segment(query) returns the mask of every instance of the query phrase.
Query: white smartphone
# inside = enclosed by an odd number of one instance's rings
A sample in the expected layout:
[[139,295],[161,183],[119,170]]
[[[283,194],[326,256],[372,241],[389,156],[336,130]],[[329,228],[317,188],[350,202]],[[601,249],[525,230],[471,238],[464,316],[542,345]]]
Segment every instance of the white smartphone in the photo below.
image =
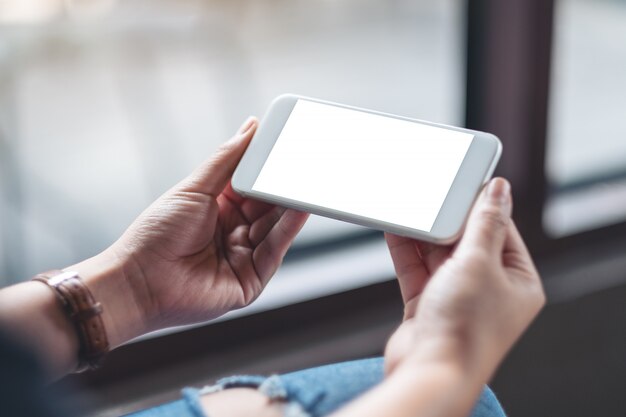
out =
[[482,186],[491,176],[499,159],[502,147],[500,141],[492,134],[417,120],[294,95],[281,95],[273,101],[233,175],[232,184],[234,190],[244,196],[421,240],[439,243],[451,243],[459,237],[470,209]]

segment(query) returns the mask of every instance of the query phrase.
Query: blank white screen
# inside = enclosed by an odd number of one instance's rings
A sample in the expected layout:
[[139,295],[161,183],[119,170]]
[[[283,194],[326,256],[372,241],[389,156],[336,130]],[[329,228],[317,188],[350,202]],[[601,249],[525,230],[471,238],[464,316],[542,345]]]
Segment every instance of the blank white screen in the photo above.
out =
[[296,104],[253,186],[253,190],[390,223],[429,232],[435,221],[473,138],[471,134],[300,99]]

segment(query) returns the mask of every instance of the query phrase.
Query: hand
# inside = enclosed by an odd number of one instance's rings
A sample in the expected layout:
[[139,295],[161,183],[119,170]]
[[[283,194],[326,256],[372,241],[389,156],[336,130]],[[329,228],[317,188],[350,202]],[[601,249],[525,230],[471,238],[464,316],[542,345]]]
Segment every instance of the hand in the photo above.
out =
[[[257,298],[280,264],[293,239],[306,221],[307,214],[244,198],[235,193],[230,184],[232,174],[254,133],[258,122],[251,117],[230,140],[188,177],[162,196],[138,217],[118,241],[102,255],[106,260],[90,260],[90,265],[121,264],[123,272],[121,282],[89,280],[105,308],[105,326],[109,323],[107,331],[115,334],[110,337],[122,343],[127,339],[147,331],[174,325],[188,324],[211,319],[231,310],[245,306]],[[80,264],[72,268],[86,275],[93,269]]]
[[499,177],[490,182],[477,201],[469,218],[465,233],[456,247],[449,247],[417,242],[411,239],[392,235],[386,236],[405,303],[405,320],[389,341],[386,352],[386,367],[388,374],[414,361],[439,360],[457,363],[486,383],[499,363],[545,303],[545,298],[539,277],[524,243],[510,217],[512,205],[509,184]]

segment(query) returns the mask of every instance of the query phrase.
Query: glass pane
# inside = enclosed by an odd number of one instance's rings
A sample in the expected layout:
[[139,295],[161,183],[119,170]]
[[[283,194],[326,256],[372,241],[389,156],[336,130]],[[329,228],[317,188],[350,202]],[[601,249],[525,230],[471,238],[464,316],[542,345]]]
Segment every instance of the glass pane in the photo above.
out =
[[[250,114],[262,115],[272,98],[286,91],[409,116],[454,124],[462,122],[463,85],[462,0],[429,1],[401,0],[273,0],[239,1],[145,0],[127,1],[97,0],[86,2],[42,0],[0,3],[0,193],[1,276],[16,279],[47,268],[63,266],[94,254],[108,246],[149,203],[209,155]],[[362,231],[355,226],[315,217],[297,240],[301,246]]]
[[545,222],[546,230],[557,237],[621,221],[626,217],[626,68],[626,2],[614,0],[559,0],[556,5],[551,98],[549,125],[549,142],[546,168],[554,191],[546,209]]

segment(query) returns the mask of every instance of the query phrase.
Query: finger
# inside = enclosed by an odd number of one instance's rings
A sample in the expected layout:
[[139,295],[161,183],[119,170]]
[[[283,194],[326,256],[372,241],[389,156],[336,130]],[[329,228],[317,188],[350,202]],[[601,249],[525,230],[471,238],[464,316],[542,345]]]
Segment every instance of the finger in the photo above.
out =
[[203,163],[188,177],[184,181],[183,186],[187,191],[198,192],[216,197],[222,192],[230,180],[235,169],[255,132],[258,125],[257,119],[251,116],[243,123],[236,134],[230,139],[219,147],[219,149],[208,159]]
[[446,246],[417,241],[417,245],[420,255],[430,274],[434,274],[437,269],[449,258],[452,248],[451,246]]
[[385,237],[392,259],[394,267],[398,280],[403,300],[405,304],[421,293],[430,275],[420,256],[417,245],[415,240],[405,237],[385,233]]
[[504,244],[503,261],[505,268],[513,268],[525,272],[533,272],[532,276],[539,276],[531,256],[516,226],[512,220],[506,233],[507,234],[506,239]]
[[243,196],[234,191],[233,187],[232,189],[232,184],[229,182],[225,187],[222,192],[228,199],[231,202],[238,205],[242,203],[247,199]]
[[266,237],[272,229],[281,218],[287,209],[282,207],[274,206],[275,207],[269,210],[250,225],[249,237],[251,245],[254,247],[260,244]]
[[482,192],[474,206],[468,220],[465,232],[459,243],[457,253],[468,253],[480,249],[485,251],[490,254],[500,256],[505,240],[510,219],[512,204],[510,194],[510,186],[508,182],[502,178],[495,178],[489,182]]
[[507,231],[507,238],[505,242],[504,249],[505,253],[508,252],[513,252],[522,254],[530,258],[530,255],[526,246],[514,222],[511,221]]
[[223,191],[222,196],[232,205],[238,208],[246,221],[251,224],[267,213],[277,206],[272,204],[250,199],[239,195],[232,189],[232,185],[229,183]]
[[260,279],[265,286],[280,264],[291,243],[306,221],[308,217],[308,213],[301,212],[291,209],[287,209],[273,226],[262,241],[255,248],[253,254],[253,261]]
[[504,267],[510,272],[515,272],[507,274],[513,281],[523,286],[532,296],[528,300],[534,302],[536,308],[535,314],[546,304],[546,296],[542,281],[530,254],[515,224],[512,220],[508,229],[504,248],[503,259]]

